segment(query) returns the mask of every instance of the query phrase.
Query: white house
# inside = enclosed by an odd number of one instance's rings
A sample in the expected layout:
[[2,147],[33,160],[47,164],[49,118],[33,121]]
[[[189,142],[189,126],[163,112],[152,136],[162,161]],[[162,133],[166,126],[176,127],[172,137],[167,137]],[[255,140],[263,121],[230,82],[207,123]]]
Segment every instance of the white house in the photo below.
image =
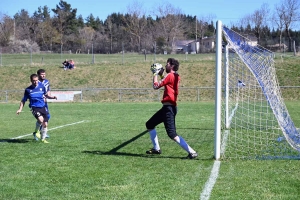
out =
[[194,41],[195,40],[178,40],[174,42],[176,43],[175,44],[173,50],[173,51],[177,53],[184,53],[189,52],[189,49],[190,43]]
[[199,40],[179,40],[175,41],[175,45],[173,51],[177,53],[187,53],[191,54],[207,52],[211,52],[214,50],[215,46],[215,37],[206,37]]
[[205,37],[201,39],[200,52],[210,52],[214,51],[215,47],[215,37]]

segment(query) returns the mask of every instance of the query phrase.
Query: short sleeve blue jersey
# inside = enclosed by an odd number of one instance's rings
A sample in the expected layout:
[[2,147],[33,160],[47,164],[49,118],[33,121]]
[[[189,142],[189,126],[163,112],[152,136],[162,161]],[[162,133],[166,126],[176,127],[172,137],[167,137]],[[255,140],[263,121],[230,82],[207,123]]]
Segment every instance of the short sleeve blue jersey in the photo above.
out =
[[22,102],[26,102],[29,98],[29,107],[38,107],[40,108],[45,106],[45,104],[43,96],[47,93],[46,89],[43,84],[39,82],[37,86],[36,87],[32,85],[26,88],[24,93],[24,97],[22,98]]
[[44,79],[41,83],[43,84],[46,89],[46,92],[50,91],[50,82],[46,79]]
[[[50,82],[46,79],[42,80],[44,81],[40,81],[44,86],[46,88],[46,92],[50,91]],[[44,99],[45,101],[45,106],[48,110],[48,105],[46,99]]]

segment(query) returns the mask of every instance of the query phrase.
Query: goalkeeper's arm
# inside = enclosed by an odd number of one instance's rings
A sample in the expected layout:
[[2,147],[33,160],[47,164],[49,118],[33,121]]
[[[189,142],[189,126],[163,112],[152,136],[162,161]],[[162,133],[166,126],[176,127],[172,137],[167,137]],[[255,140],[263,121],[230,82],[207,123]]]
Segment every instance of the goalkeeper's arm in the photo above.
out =
[[161,87],[161,81],[158,81],[158,77],[159,76],[155,75],[153,77],[153,89],[157,90],[158,89]]
[[164,78],[163,74],[164,70],[165,69],[161,68],[160,71],[153,74],[154,75],[153,78],[153,87],[154,89],[158,89],[163,86],[161,84],[162,80],[160,81],[158,81],[158,74],[161,78],[162,79]]

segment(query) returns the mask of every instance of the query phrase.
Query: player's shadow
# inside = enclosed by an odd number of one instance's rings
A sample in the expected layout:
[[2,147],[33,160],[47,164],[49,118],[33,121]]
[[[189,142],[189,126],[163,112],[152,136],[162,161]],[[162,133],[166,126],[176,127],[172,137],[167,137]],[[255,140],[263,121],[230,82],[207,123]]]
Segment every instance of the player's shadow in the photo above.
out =
[[114,148],[109,151],[99,151],[101,150],[93,151],[83,151],[83,153],[87,153],[99,155],[111,155],[128,156],[145,157],[147,157],[143,154],[138,154],[122,152],[119,152],[117,151],[129,144],[133,142],[147,133],[147,131],[145,131],[141,133],[127,141],[126,141],[118,146]]
[[26,143],[30,141],[27,139],[0,139],[0,143]]
[[208,129],[210,128],[176,128],[176,130],[193,130],[206,131],[214,130],[214,128]]
[[[127,141],[114,148],[109,151],[102,151],[98,150],[92,151],[82,151],[82,153],[86,153],[100,155],[106,155],[123,156],[130,156],[148,158],[163,158],[180,159],[186,159],[186,157],[170,156],[156,155],[148,155],[144,153],[142,154],[131,153],[125,152],[118,152],[118,150],[133,142],[147,133],[148,132],[147,130],[143,132]],[[199,159],[194,159],[197,160]],[[206,158],[205,160],[207,160]]]

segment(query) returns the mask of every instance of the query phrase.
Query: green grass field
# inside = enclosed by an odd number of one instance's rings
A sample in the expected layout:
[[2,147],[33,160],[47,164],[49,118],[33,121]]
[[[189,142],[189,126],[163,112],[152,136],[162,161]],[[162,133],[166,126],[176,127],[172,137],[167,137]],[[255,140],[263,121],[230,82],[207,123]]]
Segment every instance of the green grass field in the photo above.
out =
[[[0,148],[1,152],[0,171],[0,199],[9,200],[55,199],[59,200],[72,199],[156,200],[166,199],[179,200],[185,199],[220,200],[254,200],[268,199],[277,200],[298,200],[300,196],[300,183],[299,160],[222,160],[219,171],[212,171],[217,162],[213,159],[214,151],[214,110],[213,95],[209,92],[200,94],[200,101],[195,102],[195,94],[180,89],[176,131],[200,154],[197,160],[185,160],[187,153],[166,136],[163,125],[157,126],[162,154],[153,156],[146,155],[145,151],[152,147],[149,135],[145,129],[145,123],[161,106],[159,102],[132,102],[54,103],[50,104],[51,119],[49,124],[50,144],[44,144],[33,140],[32,133],[36,122],[30,111],[27,104],[20,116],[16,115],[22,93],[13,93],[14,98],[9,98],[7,103],[0,103]],[[106,88],[152,88],[152,76],[149,69],[153,61],[164,63],[168,57],[174,57],[180,61],[181,88],[210,87],[215,86],[215,54],[183,55],[147,55],[146,61],[144,55],[126,54],[95,55],[94,63],[92,63],[92,55],[27,54],[0,54],[0,92],[7,90],[22,90],[30,84],[29,76],[41,68],[45,68],[53,90],[57,89]],[[275,60],[277,75],[280,86],[300,86],[299,57],[285,56],[276,56]],[[299,87],[282,89],[282,91],[287,107],[296,127],[300,127]],[[74,59],[77,66],[75,71],[63,71],[60,66],[63,59]],[[211,183],[211,178],[216,178],[216,183]],[[193,101],[186,100],[187,95]],[[206,191],[211,186],[213,191]]]
[[[19,104],[0,104],[0,127],[1,131],[0,146],[1,153],[0,172],[0,199],[110,199],[150,199],[174,199],[178,200],[187,199],[200,199],[207,182],[211,175],[211,171],[215,162],[213,158],[214,150],[214,104],[210,102],[180,102],[178,106],[177,125],[177,132],[198,152],[199,156],[197,160],[189,160],[183,159],[187,154],[181,147],[169,139],[165,132],[163,125],[157,126],[162,154],[151,156],[145,154],[145,150],[152,147],[149,136],[145,129],[145,123],[161,106],[159,102],[154,103],[50,103],[51,118],[49,125],[50,144],[44,144],[33,140],[32,134],[35,124],[35,120],[27,106],[23,110],[20,116],[15,115]],[[220,170],[209,198],[213,200],[218,199],[255,199],[294,200],[299,199],[300,195],[299,191],[300,183],[299,160],[232,160],[221,161]],[[299,102],[286,102],[296,126],[300,127],[300,106]]]

